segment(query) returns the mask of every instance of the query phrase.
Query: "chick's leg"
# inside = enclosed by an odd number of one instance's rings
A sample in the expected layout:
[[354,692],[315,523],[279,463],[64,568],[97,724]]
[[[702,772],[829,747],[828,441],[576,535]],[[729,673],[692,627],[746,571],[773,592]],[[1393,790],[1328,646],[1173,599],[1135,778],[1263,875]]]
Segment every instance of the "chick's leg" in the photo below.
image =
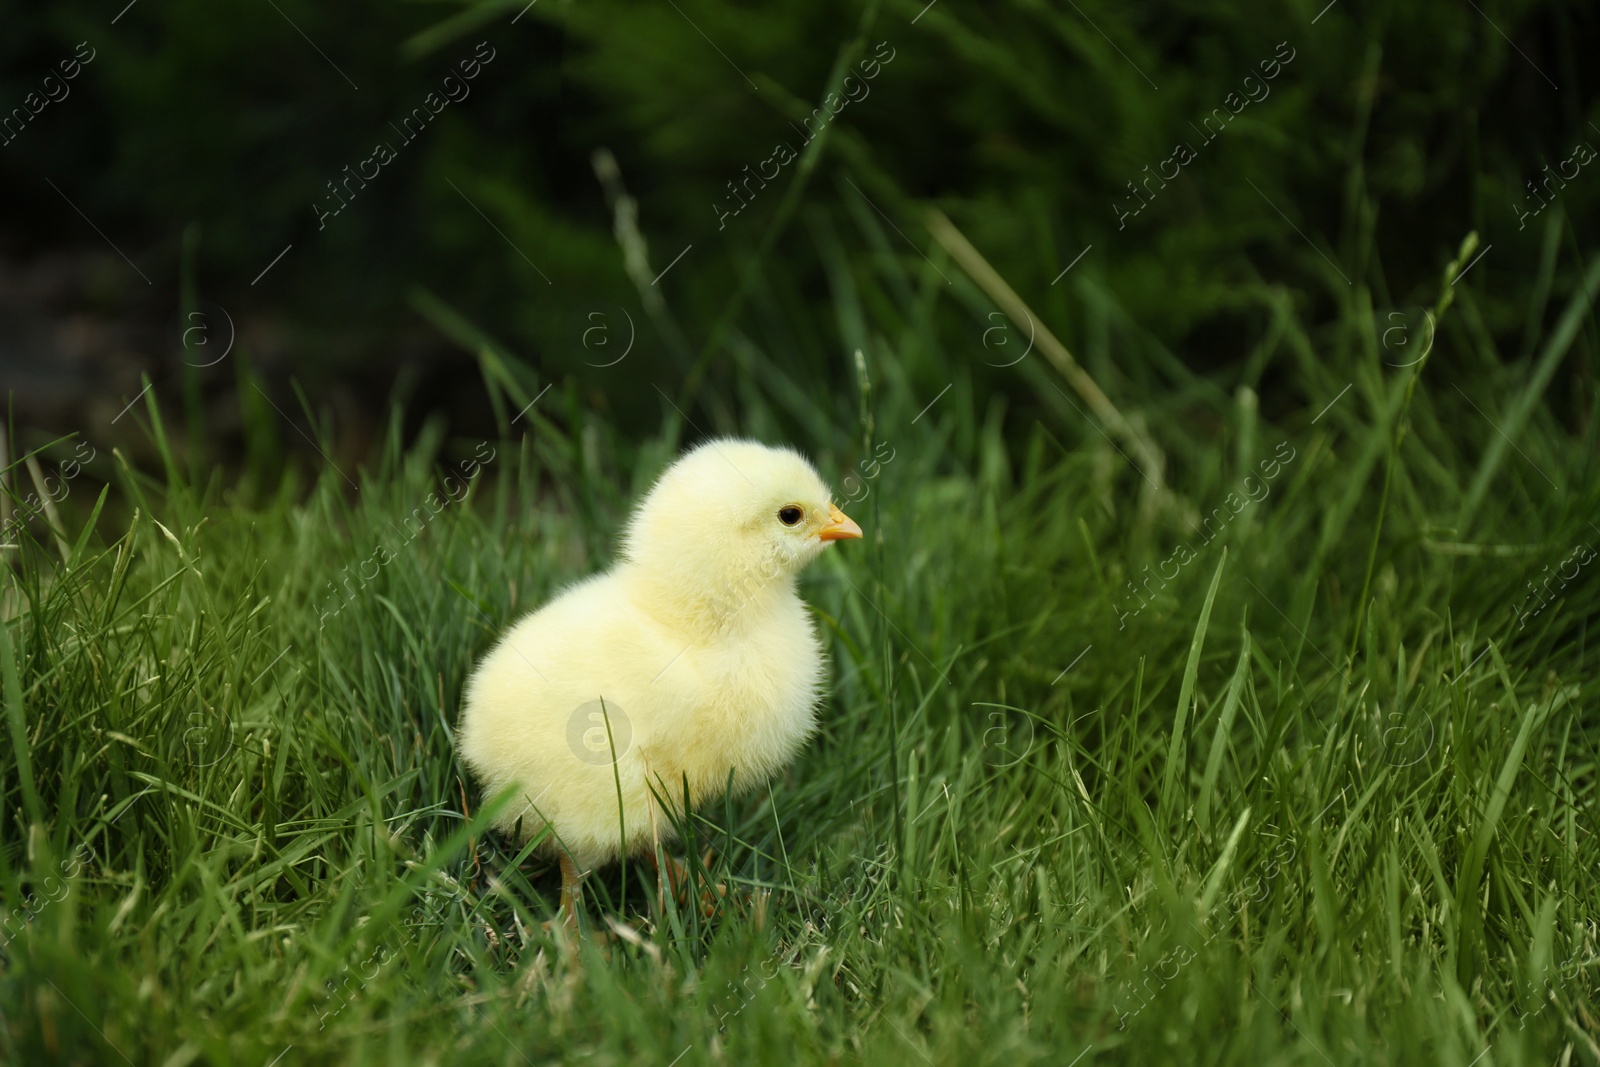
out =
[[[663,881],[663,869],[660,860],[663,855],[657,818],[655,798],[653,794],[646,797],[646,813],[651,835],[651,847],[648,857],[649,862],[657,877],[658,900],[664,913],[667,888]],[[667,856],[669,879],[672,883],[672,891],[677,895],[679,882],[670,877],[679,874],[674,860]],[[650,772],[648,756],[642,754],[647,780]]]
[[[662,865],[660,860],[663,855],[661,845],[659,831],[655,815],[655,805],[651,799],[647,798],[647,814],[651,832],[651,847],[648,858],[651,866],[657,877],[658,899],[664,900],[666,890],[662,878]],[[668,858],[669,864],[672,859]]]
[[669,889],[680,903],[687,903],[686,888],[689,883],[690,873],[687,867],[670,854],[663,852],[658,841],[648,857],[652,869],[657,876],[658,884],[658,895],[664,898]]
[[562,884],[560,899],[561,918],[570,932],[575,936],[579,934],[579,922],[577,908],[577,899],[581,878],[575,863],[569,854],[562,850],[559,856]]

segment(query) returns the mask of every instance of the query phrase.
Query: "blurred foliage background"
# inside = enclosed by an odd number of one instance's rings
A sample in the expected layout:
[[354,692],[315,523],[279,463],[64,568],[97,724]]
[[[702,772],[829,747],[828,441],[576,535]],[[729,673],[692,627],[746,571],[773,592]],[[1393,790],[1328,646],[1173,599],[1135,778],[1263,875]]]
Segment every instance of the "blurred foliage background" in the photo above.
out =
[[[211,410],[188,424],[234,460],[247,458],[239,376],[252,375],[303,425],[289,380],[303,383],[309,407],[338,424],[341,452],[366,455],[391,397],[475,433],[490,417],[475,350],[491,339],[542,387],[558,381],[625,431],[654,429],[673,400],[704,428],[738,428],[739,381],[764,368],[807,397],[849,393],[852,347],[873,345],[882,321],[846,322],[830,311],[829,260],[895,258],[925,290],[917,329],[974,358],[955,368],[906,361],[907,385],[930,398],[952,380],[1026,414],[1040,405],[1042,365],[986,349],[994,306],[945,255],[924,224],[928,207],[940,208],[1113,396],[1176,417],[1207,380],[1254,385],[1267,413],[1310,401],[1255,375],[1268,361],[1251,359],[1285,300],[1305,322],[1332,322],[1357,280],[1372,290],[1375,335],[1389,310],[1421,301],[1469,229],[1487,246],[1462,323],[1497,339],[1489,360],[1523,356],[1574,286],[1576,235],[1594,231],[1600,168],[1585,168],[1557,191],[1564,220],[1551,228],[1528,184],[1600,137],[1593,105],[1600,11],[1572,0],[1486,0],[1485,4],[1267,3],[827,3],[761,7],[709,0],[365,3],[68,0],[47,5],[0,4],[0,108],[20,107],[83,41],[95,58],[0,150],[0,366],[23,430],[118,440],[112,417],[150,379],[186,388]],[[756,171],[860,61],[893,54],[812,147],[730,218],[730,185]],[[238,340],[232,359],[186,373],[179,317],[198,306],[224,309]],[[395,128],[474,53],[494,56],[414,141]],[[320,220],[315,206],[383,140],[397,151],[337,216]],[[1580,360],[1551,401],[1567,421],[1581,420],[1592,395],[1592,367]],[[1205,118],[1260,90],[1263,62],[1293,55],[1213,141],[1199,135]],[[1171,181],[1147,181],[1182,141],[1196,154]],[[263,464],[305,443],[286,428],[282,440],[258,443]],[[1536,291],[1541,261],[1558,257],[1551,292]],[[617,160],[609,190],[596,170],[599,151]]]

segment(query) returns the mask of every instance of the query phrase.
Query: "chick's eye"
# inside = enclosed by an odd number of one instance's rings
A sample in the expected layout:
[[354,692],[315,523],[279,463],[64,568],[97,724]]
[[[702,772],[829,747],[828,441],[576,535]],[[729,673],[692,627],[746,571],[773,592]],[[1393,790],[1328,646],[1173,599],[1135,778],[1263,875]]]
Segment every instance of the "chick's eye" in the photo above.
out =
[[779,509],[778,516],[781,522],[787,526],[794,526],[803,518],[803,511],[799,506],[790,505]]

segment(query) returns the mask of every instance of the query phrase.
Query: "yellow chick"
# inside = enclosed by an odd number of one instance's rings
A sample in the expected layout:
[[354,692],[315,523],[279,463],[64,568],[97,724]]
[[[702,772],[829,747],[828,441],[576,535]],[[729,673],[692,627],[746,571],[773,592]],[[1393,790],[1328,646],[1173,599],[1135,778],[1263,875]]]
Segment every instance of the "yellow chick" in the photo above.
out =
[[672,831],[653,789],[677,812],[687,778],[692,806],[721,797],[728,790],[747,792],[789,763],[812,732],[824,667],[822,644],[796,586],[798,573],[833,541],[863,536],[859,526],[835,507],[816,470],[799,453],[746,440],[716,439],[692,449],[669,467],[637,507],[625,530],[621,558],[610,570],[575,584],[514,626],[480,662],[466,688],[458,734],[458,752],[490,795],[515,782],[522,792],[498,821],[502,829],[529,837],[551,828],[541,849],[561,860],[563,919],[576,928],[576,894],[581,877],[598,865],[644,851],[654,860],[654,844]]

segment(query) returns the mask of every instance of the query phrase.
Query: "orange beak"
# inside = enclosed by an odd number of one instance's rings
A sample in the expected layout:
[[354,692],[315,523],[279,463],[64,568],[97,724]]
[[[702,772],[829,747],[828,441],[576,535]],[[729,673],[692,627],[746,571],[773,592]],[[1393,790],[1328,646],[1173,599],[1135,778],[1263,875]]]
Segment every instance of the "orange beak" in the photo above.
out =
[[845,539],[858,539],[863,537],[863,532],[859,525],[830,503],[830,525],[823,527],[818,533],[819,540],[827,542]]

